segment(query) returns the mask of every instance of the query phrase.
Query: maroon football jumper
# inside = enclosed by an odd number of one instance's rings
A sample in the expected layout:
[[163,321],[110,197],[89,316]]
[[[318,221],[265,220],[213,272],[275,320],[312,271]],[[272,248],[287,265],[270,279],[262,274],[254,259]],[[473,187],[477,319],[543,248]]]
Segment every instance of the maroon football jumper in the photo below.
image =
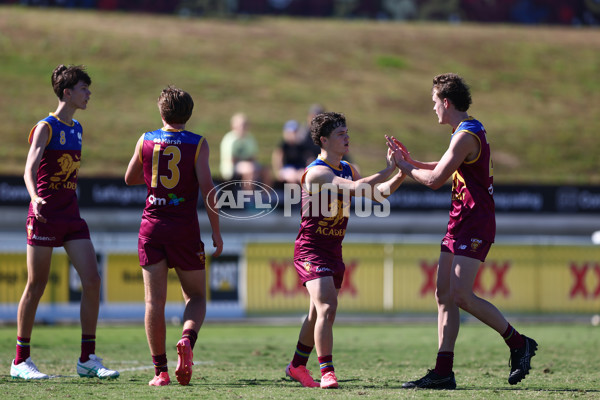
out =
[[195,165],[204,137],[185,130],[167,130],[159,129],[144,134],[139,156],[143,166],[144,178],[148,191],[140,228],[138,250],[140,258],[140,265],[144,266],[154,264],[166,257],[170,268],[179,267],[183,269],[204,269],[204,249],[201,241],[197,210],[199,191],[199,185],[195,170]]
[[27,220],[27,241],[28,245],[58,247],[63,246],[65,241],[90,238],[89,230],[85,221],[81,218],[76,194],[78,173],[81,160],[82,136],[82,127],[78,121],[73,119],[70,124],[60,120],[53,112],[47,117],[40,121],[32,128],[28,140],[30,144],[33,139],[33,133],[38,125],[45,124],[49,130],[49,136],[37,172],[37,195],[47,202],[43,206],[43,214],[47,221],[43,223],[36,220],[31,202],[30,202]]
[[446,236],[442,242],[442,251],[479,259],[484,261],[490,246],[494,242],[496,229],[495,212],[495,205],[493,197],[493,166],[491,158],[490,147],[486,137],[486,131],[480,122],[470,117],[462,121],[453,133],[452,137],[460,132],[466,132],[476,138],[480,145],[480,151],[477,157],[471,161],[464,161],[452,176],[452,199]]
[[[317,192],[308,192],[304,186],[306,171],[317,165],[325,166],[331,169],[335,175],[354,181],[354,172],[349,163],[343,160],[337,168],[318,158],[307,167],[302,179],[302,216],[300,229],[295,242],[294,263],[302,283],[325,276],[333,276],[336,288],[341,288],[345,267],[342,256],[342,242],[344,238],[348,221],[348,213],[350,205],[350,199],[338,194],[328,195]],[[330,215],[322,215],[321,210],[321,203],[324,200],[328,202],[327,207]]]

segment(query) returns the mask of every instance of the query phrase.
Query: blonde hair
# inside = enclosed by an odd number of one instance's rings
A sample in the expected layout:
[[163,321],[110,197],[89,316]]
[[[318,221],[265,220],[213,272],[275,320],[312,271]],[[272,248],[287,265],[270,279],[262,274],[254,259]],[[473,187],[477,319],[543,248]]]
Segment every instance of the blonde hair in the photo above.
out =
[[231,128],[235,130],[239,129],[243,130],[243,125],[247,124],[248,122],[248,118],[246,114],[241,112],[234,114],[231,118],[230,122],[231,124]]

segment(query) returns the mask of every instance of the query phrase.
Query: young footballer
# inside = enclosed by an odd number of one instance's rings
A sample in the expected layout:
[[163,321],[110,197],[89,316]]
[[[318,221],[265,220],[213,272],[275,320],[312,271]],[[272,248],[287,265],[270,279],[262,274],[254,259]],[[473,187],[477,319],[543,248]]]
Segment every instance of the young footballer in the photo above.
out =
[[[333,362],[333,326],[337,309],[339,291],[342,285],[345,268],[342,256],[342,243],[346,231],[351,197],[357,194],[372,193],[371,198],[382,200],[397,189],[405,178],[401,171],[386,181],[395,169],[392,159],[393,151],[388,150],[386,169],[363,179],[351,165],[341,159],[349,150],[349,132],[344,114],[332,112],[317,114],[311,122],[311,137],[321,150],[319,157],[307,167],[301,181],[302,197],[302,213],[300,229],[295,242],[294,261],[296,270],[310,297],[309,312],[302,325],[293,359],[286,368],[286,374],[306,387],[337,388],[338,384]],[[321,373],[320,383],[314,381],[310,372],[306,367],[310,353],[315,346]]]
[[92,81],[83,67],[59,65],[52,73],[51,82],[59,103],[56,111],[37,123],[29,135],[30,148],[25,167],[24,180],[31,199],[27,220],[27,283],[18,307],[16,356],[11,365],[10,373],[13,378],[28,379],[47,379],[48,375],[39,371],[30,356],[30,341],[37,308],[49,278],[53,247],[63,247],[81,279],[82,289],[80,316],[82,331],[80,357],[76,364],[77,373],[83,377],[115,378],[119,376],[119,372],[106,368],[95,354],[95,339],[100,300],[100,279],[95,252],[86,223],[80,216],[76,193],[78,173],[80,167],[82,142],[82,126],[72,117],[78,109],[85,110],[91,94],[89,87]]
[[179,278],[185,302],[182,337],[177,344],[178,362],[175,372],[178,382],[182,385],[188,385],[192,375],[193,351],[197,336],[206,315],[206,284],[204,244],[201,240],[197,211],[198,196],[201,191],[211,227],[215,258],[221,253],[223,246],[215,197],[209,195],[214,186],[209,165],[209,147],[204,137],[185,130],[186,124],[192,114],[194,104],[191,96],[186,91],[170,86],[163,90],[158,99],[158,106],[164,127],[144,134],[139,138],[125,175],[127,185],[146,184],[148,192],[139,233],[138,252],[145,288],[145,329],[155,369],[155,377],[149,382],[149,386],[164,386],[170,383],[167,364],[165,310],[168,270],[173,267]]
[[455,389],[456,385],[453,369],[454,349],[460,325],[459,309],[465,310],[498,332],[504,339],[510,350],[511,369],[508,380],[511,385],[518,383],[529,373],[531,359],[535,354],[537,347],[535,340],[522,335],[511,326],[495,306],[474,294],[473,286],[479,267],[485,259],[495,238],[495,212],[493,194],[493,170],[489,144],[486,131],[481,122],[469,116],[467,111],[471,103],[470,90],[461,77],[455,74],[449,73],[436,76],[433,80],[432,98],[439,123],[451,126],[452,132],[449,148],[438,162],[420,162],[412,159],[404,146],[394,138],[388,138],[388,145],[394,152],[395,162],[402,172],[420,183],[437,190],[452,176],[452,198],[449,221],[446,234],[442,240],[437,273],[436,299],[438,307],[438,340],[439,344],[435,368],[429,371],[423,378],[402,384],[404,388]]

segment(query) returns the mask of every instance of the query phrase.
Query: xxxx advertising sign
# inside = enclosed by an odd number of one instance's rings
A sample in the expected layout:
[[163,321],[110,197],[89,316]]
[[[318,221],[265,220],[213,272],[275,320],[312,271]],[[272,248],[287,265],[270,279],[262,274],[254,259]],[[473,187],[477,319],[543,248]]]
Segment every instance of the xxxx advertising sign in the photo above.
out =
[[[139,264],[139,260],[137,254],[109,254],[107,261],[107,302],[144,302],[144,287],[142,269]],[[206,257],[207,301],[229,300],[238,301],[238,255],[223,255],[213,260],[211,257]],[[174,269],[169,269],[167,280],[167,302],[182,302],[183,300],[179,278]]]
[[[266,311],[301,310],[308,309],[308,296],[304,287],[299,280],[293,262],[293,256],[294,248],[293,244],[271,243],[249,243],[246,250],[247,272],[247,311]],[[344,245],[344,259],[346,267],[345,275],[339,298],[345,310],[368,311],[379,311],[383,308],[382,287],[384,254],[380,245],[360,245]]]
[[[0,303],[18,303],[22,295],[28,279],[26,257],[25,253],[5,253],[1,255],[0,266]],[[52,256],[51,267],[47,286],[39,303],[48,303],[69,302],[69,297],[70,280],[69,277],[69,261],[66,254],[56,254]]]
[[[477,295],[490,301],[503,311],[522,312],[567,312],[584,313],[600,311],[600,246],[563,246],[494,244],[486,261],[480,267],[474,283],[474,291]],[[351,312],[369,311],[378,312],[436,312],[435,295],[439,244],[365,244],[345,243],[344,248],[344,257],[346,272],[339,298],[339,310]],[[308,306],[308,294],[298,279],[293,263],[293,244],[271,243],[248,243],[246,251],[247,273],[247,312],[306,311]]]

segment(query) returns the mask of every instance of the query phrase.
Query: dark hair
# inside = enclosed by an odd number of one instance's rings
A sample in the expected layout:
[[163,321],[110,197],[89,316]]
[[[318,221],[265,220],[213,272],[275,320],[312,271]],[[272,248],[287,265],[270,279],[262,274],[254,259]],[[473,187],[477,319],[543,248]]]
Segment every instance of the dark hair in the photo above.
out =
[[435,76],[433,79],[433,86],[432,91],[441,99],[447,98],[454,105],[457,110],[464,112],[468,110],[472,102],[469,86],[464,81],[461,77],[453,73],[447,73]]
[[76,66],[72,65],[66,66],[61,64],[55,68],[52,74],[51,80],[54,92],[61,101],[64,95],[64,89],[71,89],[80,81],[82,81],[88,85],[91,85],[91,79],[88,74],[87,74],[83,65],[78,65]]
[[188,121],[192,114],[194,103],[191,95],[186,92],[171,85],[170,85],[164,89],[163,89],[158,99],[158,105],[161,116],[164,120],[166,122],[170,124],[184,124]]
[[311,138],[315,144],[321,147],[322,145],[320,138],[323,137],[329,137],[332,132],[338,127],[346,125],[346,120],[344,114],[333,112],[325,112],[316,115],[311,122]]

